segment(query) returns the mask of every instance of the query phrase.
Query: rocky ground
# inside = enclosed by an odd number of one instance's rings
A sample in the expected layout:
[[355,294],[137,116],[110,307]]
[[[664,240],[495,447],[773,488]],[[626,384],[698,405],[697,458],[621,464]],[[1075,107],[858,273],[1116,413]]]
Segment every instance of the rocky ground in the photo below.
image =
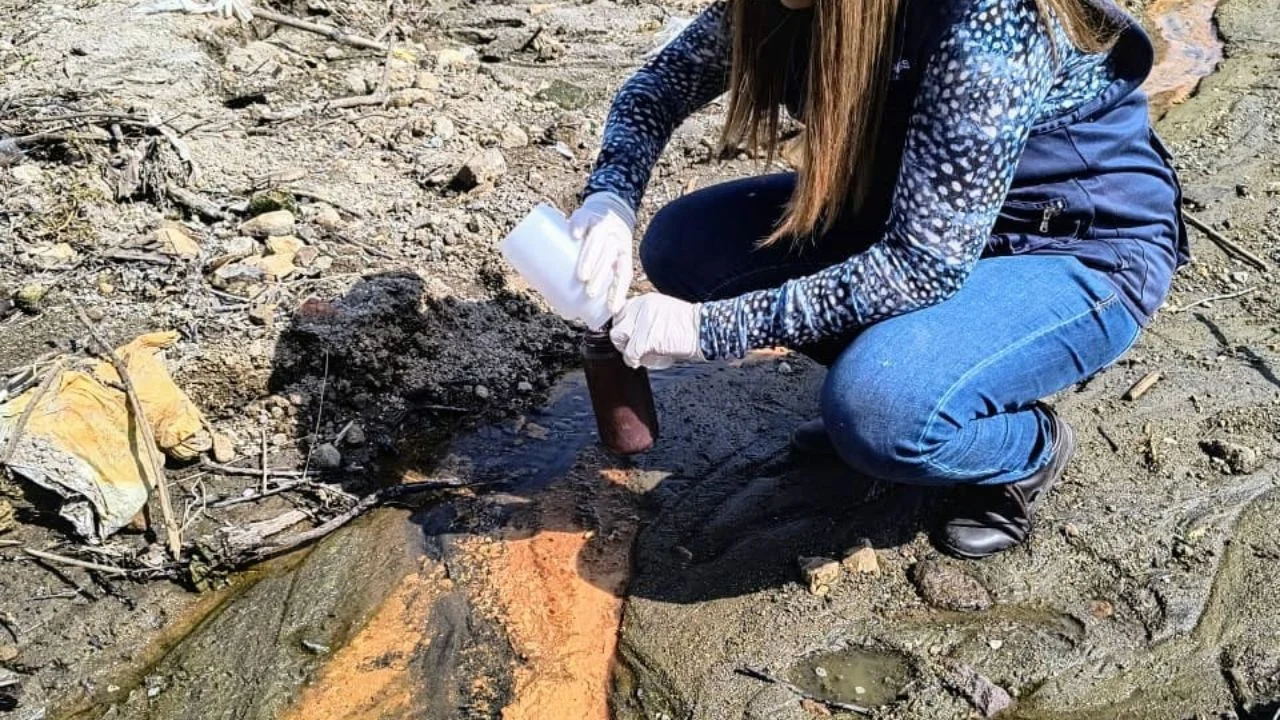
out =
[[[1196,263],[1178,278],[1169,306],[1125,362],[1055,401],[1079,430],[1083,446],[1030,547],[981,564],[941,560],[919,531],[938,499],[850,478],[837,467],[796,465],[784,453],[789,426],[812,414],[820,370],[797,358],[765,354],[742,366],[683,369],[656,378],[664,432],[660,448],[623,464],[597,451],[580,380],[557,381],[575,359],[576,332],[545,312],[498,260],[495,241],[538,200],[568,207],[590,164],[609,94],[669,25],[704,3],[295,0],[273,8],[389,45],[384,53],[260,20],[250,25],[182,14],[135,15],[132,2],[0,3],[0,134],[24,137],[25,152],[0,170],[0,368],[86,343],[71,308],[84,307],[114,342],[157,328],[183,334],[169,358],[175,377],[233,446],[237,466],[257,468],[265,435],[270,466],[294,469],[321,454],[337,487],[355,494],[393,481],[453,478],[478,486],[463,497],[426,496],[376,513],[311,548],[211,582],[201,595],[171,581],[129,582],[29,561],[22,546],[71,553],[70,539],[28,492],[8,487],[17,522],[0,530],[0,717],[309,718],[799,718],[833,712],[825,702],[865,705],[879,718],[967,717],[1010,704],[1009,716],[1033,718],[1271,718],[1280,708],[1280,622],[1272,579],[1280,559],[1275,467],[1280,437],[1276,278],[1195,235]],[[1280,12],[1277,0],[1229,0],[1216,14],[1228,59],[1159,125],[1177,153],[1191,211],[1273,267],[1280,259],[1274,38]],[[169,474],[194,539],[301,507],[318,523],[349,506],[341,495],[311,490],[220,510],[200,507],[257,486],[254,478],[174,465]],[[758,170],[750,160],[714,158],[715,106],[680,130],[654,180],[651,207],[700,185]],[[1156,2],[1153,27],[1181,18],[1208,17],[1197,4]],[[1155,371],[1162,378],[1137,401],[1120,399],[1132,383]],[[819,562],[810,588],[797,560],[853,556],[841,567]],[[129,533],[112,543],[124,557],[141,552],[146,539]],[[165,243],[177,231],[200,247],[192,259]]]

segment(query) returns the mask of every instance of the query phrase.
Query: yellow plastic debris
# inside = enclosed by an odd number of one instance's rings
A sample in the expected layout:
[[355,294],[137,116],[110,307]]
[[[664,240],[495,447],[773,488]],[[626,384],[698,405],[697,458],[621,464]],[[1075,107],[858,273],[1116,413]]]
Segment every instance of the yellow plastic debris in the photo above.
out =
[[[140,449],[141,435],[133,424],[120,380],[110,362],[88,361],[77,367],[61,371],[30,416],[8,465],[18,475],[63,497],[60,513],[85,540],[101,541],[127,524],[144,506],[149,495],[144,472],[147,455]],[[192,459],[212,445],[200,411],[171,379],[160,352],[178,341],[177,332],[147,334],[116,350],[127,369],[159,448],[176,459]],[[0,448],[5,447],[23,412],[37,398],[35,388],[0,406]]]

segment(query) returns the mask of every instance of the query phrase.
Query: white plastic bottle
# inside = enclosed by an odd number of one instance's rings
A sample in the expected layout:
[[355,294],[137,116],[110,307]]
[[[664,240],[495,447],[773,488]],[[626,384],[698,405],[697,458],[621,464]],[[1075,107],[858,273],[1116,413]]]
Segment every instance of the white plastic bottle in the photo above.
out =
[[601,330],[611,317],[604,294],[595,299],[587,297],[585,284],[578,280],[575,270],[581,244],[571,237],[567,217],[556,208],[546,203],[540,203],[500,244],[500,251],[509,264],[523,277],[528,284],[541,294],[554,311],[567,320],[580,320],[593,330]]

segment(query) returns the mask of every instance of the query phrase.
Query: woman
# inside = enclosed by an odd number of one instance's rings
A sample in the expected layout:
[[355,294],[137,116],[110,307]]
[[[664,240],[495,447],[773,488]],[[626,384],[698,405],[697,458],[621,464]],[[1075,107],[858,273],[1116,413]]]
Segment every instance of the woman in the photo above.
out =
[[[942,549],[966,558],[982,558],[1026,541],[1036,505],[1063,472],[1075,447],[1071,428],[1038,400],[1086,379],[1124,354],[1163,301],[1175,269],[1187,259],[1178,185],[1166,152],[1151,130],[1141,84],[1152,67],[1153,46],[1139,27],[1106,0],[725,0],[715,3],[620,90],[609,116],[602,152],[571,225],[584,244],[577,269],[593,297],[608,292],[616,314],[612,338],[632,366],[739,357],[755,348],[787,345],[831,365],[821,397],[822,420],[800,427],[792,443],[801,451],[835,453],[854,469],[883,481],[953,487],[955,494],[934,537]],[[804,124],[804,163],[797,173],[739,180],[688,195],[663,208],[651,221],[639,254],[657,293],[624,300],[631,281],[631,231],[648,176],[676,125],[726,90],[731,91],[724,142],[776,150],[781,104]]]

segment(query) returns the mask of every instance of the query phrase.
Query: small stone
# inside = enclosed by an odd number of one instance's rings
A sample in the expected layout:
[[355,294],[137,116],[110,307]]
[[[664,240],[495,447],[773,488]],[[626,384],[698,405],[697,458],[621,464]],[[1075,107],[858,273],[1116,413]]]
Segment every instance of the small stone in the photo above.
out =
[[340,467],[342,462],[342,454],[333,444],[325,443],[314,448],[313,461],[317,467],[324,469],[335,469]]
[[678,545],[673,548],[673,552],[682,562],[691,563],[694,559],[694,553],[686,547]]
[[814,666],[814,674],[818,677],[823,679],[827,678],[829,674],[827,670],[820,666]]
[[1261,463],[1258,452],[1252,448],[1233,442],[1222,440],[1207,440],[1201,442],[1201,449],[1212,458],[1222,460],[1231,474],[1240,475],[1250,474],[1259,469]]
[[13,529],[16,524],[14,510],[10,502],[4,498],[0,498],[0,535]]
[[10,663],[19,657],[20,652],[17,647],[5,644],[7,645],[0,645],[0,663]]
[[24,312],[30,314],[37,314],[41,311],[43,302],[48,292],[48,287],[38,284],[29,284],[18,290],[14,297],[14,301],[18,308]]
[[284,253],[278,253],[259,258],[254,258],[244,262],[243,265],[258,269],[266,280],[283,280],[297,270],[294,264],[295,255]]
[[1063,528],[1063,532],[1066,537],[1074,539],[1080,536],[1081,532],[1077,525],[1071,523],[1066,523]]
[[473,189],[479,186],[492,184],[508,172],[508,168],[505,158],[499,149],[491,148],[479,153],[471,158],[457,173],[453,179],[452,184],[454,188],[465,191]]
[[988,641],[988,646],[993,650],[1000,650],[1004,646],[1004,642],[999,639],[993,639]]
[[228,436],[218,433],[213,436],[212,456],[215,462],[224,464],[229,463],[235,460],[236,454],[232,440]]
[[1102,619],[1108,619],[1114,616],[1115,612],[1114,606],[1110,601],[1099,599],[1090,602],[1090,612],[1095,618]]
[[313,265],[314,269],[320,272],[326,272],[331,268],[334,262],[334,258],[327,256],[320,256],[314,261]]
[[287,210],[291,212],[296,212],[298,208],[297,200],[292,194],[286,191],[277,189],[271,189],[253,193],[249,201],[248,216],[253,217],[281,210]]
[[440,89],[441,85],[440,79],[432,73],[427,71],[420,71],[415,78],[415,87],[426,90],[435,91]]
[[824,596],[829,594],[832,586],[839,580],[841,567],[839,563],[833,559],[822,557],[801,557],[798,561],[802,576],[807,583],[810,592],[815,595]]
[[585,109],[591,102],[591,97],[589,91],[582,87],[559,79],[554,79],[548,87],[540,91],[535,95],[535,99],[546,102],[551,102],[563,109],[571,111]]
[[184,227],[177,223],[167,223],[155,231],[153,235],[153,241],[158,245],[161,252],[167,255],[188,259],[194,259],[200,255],[200,246]]
[[110,296],[114,294],[117,287],[108,280],[104,279],[99,281],[98,286],[98,293],[104,296]]
[[529,145],[530,141],[528,134],[519,126],[510,122],[502,128],[500,134],[500,146],[505,149],[510,149],[523,148]]
[[305,639],[300,641],[303,648],[309,652],[316,655],[324,655],[331,652],[331,648],[326,645]]
[[435,98],[434,92],[417,88],[406,88],[395,93],[391,98],[391,105],[394,107],[403,108],[421,104],[430,104]]
[[520,381],[517,385],[517,391],[521,393],[529,393],[534,390],[534,386],[527,381]]
[[800,707],[811,715],[819,717],[832,717],[833,713],[828,707],[816,701],[804,697],[800,702]]
[[790,363],[783,361],[778,363],[777,368],[778,373],[785,375],[790,375],[795,372],[794,368]]
[[328,61],[334,61],[343,59],[347,54],[339,47],[335,46],[328,46],[323,53],[324,58]]
[[456,127],[454,122],[448,116],[436,116],[432,121],[432,131],[435,136],[446,142],[456,137]]
[[945,684],[969,700],[982,715],[989,718],[994,716],[1011,706],[1013,702],[1009,692],[978,673],[972,668],[954,661],[945,661],[942,666],[942,679]]
[[257,253],[259,249],[259,243],[253,238],[245,236],[236,236],[225,242],[223,247],[225,255],[233,259],[241,259],[249,257]]
[[538,440],[544,440],[548,438],[551,432],[545,427],[536,423],[530,422],[524,426],[524,431],[528,436]]
[[304,247],[299,250],[295,259],[296,264],[303,267],[312,267],[319,256],[320,252],[316,247]]
[[287,210],[277,210],[257,216],[242,224],[239,229],[241,233],[254,237],[286,236],[294,234],[295,220],[293,213]]
[[354,446],[362,446],[367,440],[364,428],[361,424],[355,422],[348,430],[344,439],[347,444]]
[[981,611],[989,609],[993,603],[989,593],[976,579],[960,568],[931,559],[926,559],[917,563],[913,570],[912,579],[921,597],[929,604],[940,609],[956,611]]
[[57,268],[72,263],[77,257],[75,250],[67,243],[57,243],[51,246],[37,250],[32,253],[32,258],[38,266],[47,269]]
[[347,90],[353,95],[364,95],[369,93],[369,86],[363,73],[353,69],[344,76],[344,83]]
[[341,227],[343,223],[342,219],[338,211],[333,207],[326,205],[320,205],[314,209],[311,220],[318,226],[327,230],[335,230]]
[[1244,284],[1248,282],[1250,277],[1250,273],[1243,271],[1237,271],[1230,274],[1230,278],[1233,283],[1240,284]]
[[25,164],[12,168],[11,173],[12,177],[20,183],[26,185],[38,182],[43,178],[43,172],[38,166],[31,164]]
[[418,70],[416,56],[412,52],[402,48],[398,48],[391,53],[387,63],[387,86],[392,90],[401,90],[412,87],[416,82]]
[[246,263],[230,263],[219,267],[209,276],[210,282],[214,287],[225,290],[241,285],[260,283],[265,275],[263,269],[255,264]]
[[880,575],[880,569],[877,555],[873,547],[864,547],[847,556],[842,563],[845,570],[862,574]]
[[866,694],[866,689],[862,686],[855,686],[854,691],[856,695],[862,695]]
[[99,307],[91,307],[85,310],[86,315],[92,322],[101,322],[105,317],[106,313]]
[[270,326],[273,324],[275,315],[278,305],[274,303],[261,303],[252,306],[248,312],[249,317],[252,322],[258,325],[265,326]]
[[282,255],[295,255],[306,245],[301,240],[294,236],[289,235],[269,238],[266,242],[267,247],[270,253]]
[[467,47],[466,48],[456,49],[451,48],[442,50],[437,53],[437,67],[444,69],[465,66],[475,61],[479,55],[473,48]]
[[475,395],[481,399],[488,400],[491,396],[491,392],[486,386],[482,385],[477,385],[474,389]]

